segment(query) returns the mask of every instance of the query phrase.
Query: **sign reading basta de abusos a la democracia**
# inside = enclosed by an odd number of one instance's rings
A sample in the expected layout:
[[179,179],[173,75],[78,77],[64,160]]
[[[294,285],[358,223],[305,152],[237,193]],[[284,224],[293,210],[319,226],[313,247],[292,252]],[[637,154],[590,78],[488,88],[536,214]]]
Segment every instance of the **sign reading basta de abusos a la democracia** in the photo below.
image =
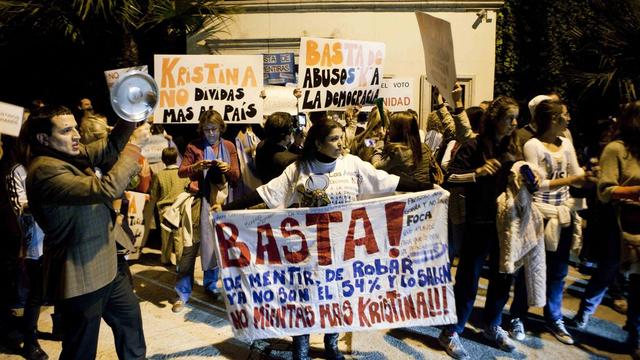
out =
[[303,37],[301,41],[299,56],[299,68],[298,85],[302,90],[301,109],[305,111],[337,110],[356,105],[371,105],[378,96],[383,75],[383,67],[385,52],[385,44],[377,42]]
[[259,96],[263,86],[263,55],[154,55],[154,76],[159,88],[159,102],[155,112],[155,123],[197,123],[199,117],[202,112],[211,109],[218,111],[225,122],[241,124],[246,123],[260,123],[263,117],[262,100]]
[[441,189],[323,207],[276,210],[228,211],[215,214],[213,219],[216,238],[216,254],[219,260],[226,308],[235,335],[249,340],[315,333],[326,333],[447,324],[457,321],[447,245],[447,208],[449,193]]

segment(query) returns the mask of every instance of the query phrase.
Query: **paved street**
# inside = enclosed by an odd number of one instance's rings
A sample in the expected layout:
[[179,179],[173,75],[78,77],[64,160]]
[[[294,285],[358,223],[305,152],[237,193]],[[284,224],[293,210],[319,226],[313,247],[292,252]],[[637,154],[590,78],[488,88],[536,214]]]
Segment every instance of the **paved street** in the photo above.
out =
[[[232,331],[225,314],[222,301],[210,303],[199,285],[195,287],[193,299],[182,313],[175,314],[170,310],[173,299],[172,285],[174,280],[173,271],[158,264],[158,251],[146,248],[141,261],[132,265],[137,295],[140,299],[149,359],[290,359],[290,340],[286,338],[256,342],[253,346],[233,337]],[[518,343],[516,353],[505,353],[486,344],[480,331],[472,325],[468,326],[463,337],[463,343],[474,359],[630,359],[624,352],[623,343],[626,333],[620,328],[625,318],[606,306],[601,306],[585,332],[573,332],[578,343],[574,346],[563,345],[544,330],[540,309],[536,309],[535,320],[527,326],[528,337],[523,343]],[[437,342],[438,329],[426,327],[342,334],[340,343],[341,349],[355,359],[449,359]],[[573,316],[578,306],[577,297],[584,287],[585,277],[572,269],[564,302],[566,316]],[[103,322],[98,349],[98,359],[117,359],[110,330]],[[46,307],[41,315],[39,327],[45,337],[51,330],[51,307]],[[43,339],[41,345],[53,360],[60,354],[60,342]],[[322,358],[322,336],[316,336],[312,338],[313,355]],[[9,349],[0,347],[0,359],[21,359],[22,357]],[[480,295],[476,303],[476,307],[483,307],[485,282],[483,281]],[[476,311],[472,323],[478,323],[480,312]],[[196,271],[197,281],[201,283],[201,272]]]

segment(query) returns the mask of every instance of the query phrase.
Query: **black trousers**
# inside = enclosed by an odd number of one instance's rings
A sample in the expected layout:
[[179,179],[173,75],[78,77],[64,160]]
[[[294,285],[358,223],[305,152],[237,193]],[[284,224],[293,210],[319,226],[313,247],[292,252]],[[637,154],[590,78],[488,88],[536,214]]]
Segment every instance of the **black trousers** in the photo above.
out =
[[138,300],[134,294],[128,274],[128,265],[123,258],[118,264],[118,271],[115,278],[109,285],[90,293],[60,301],[57,305],[61,313],[64,330],[61,359],[95,359],[96,355],[100,324],[102,318],[112,328],[118,359],[145,359],[146,347],[143,331],[141,314]]
[[43,281],[42,256],[38,259],[25,259],[25,264],[29,286],[27,301],[25,307],[23,320],[24,322],[24,329],[25,343],[29,342],[33,343],[37,341],[37,334],[36,336],[37,327],[41,306],[43,302]]

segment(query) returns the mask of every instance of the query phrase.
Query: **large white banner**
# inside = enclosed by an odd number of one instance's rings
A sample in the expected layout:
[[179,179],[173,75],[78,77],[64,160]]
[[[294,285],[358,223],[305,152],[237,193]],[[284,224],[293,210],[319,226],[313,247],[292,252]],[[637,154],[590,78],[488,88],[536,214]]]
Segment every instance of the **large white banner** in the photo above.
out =
[[449,104],[454,105],[451,94],[456,82],[456,73],[454,52],[451,28],[451,24],[446,21],[422,12],[415,12],[421,33],[425,60],[427,80],[432,84],[436,86],[442,95]]
[[197,123],[201,113],[210,109],[218,111],[227,123],[241,124],[260,123],[263,117],[263,105],[260,95],[263,85],[263,55],[154,55],[154,76],[159,88],[159,102],[155,112],[155,123]]
[[356,105],[372,105],[378,97],[383,74],[383,66],[385,54],[385,43],[336,39],[314,38],[308,38],[302,37],[299,55],[299,86],[302,90],[301,105],[301,111],[337,110]]
[[227,311],[235,334],[247,340],[314,333],[355,331],[413,326],[450,324],[457,321],[447,245],[447,210],[449,193],[441,189],[324,207],[279,210],[231,211],[215,214],[213,219],[216,236],[216,251],[219,261]]

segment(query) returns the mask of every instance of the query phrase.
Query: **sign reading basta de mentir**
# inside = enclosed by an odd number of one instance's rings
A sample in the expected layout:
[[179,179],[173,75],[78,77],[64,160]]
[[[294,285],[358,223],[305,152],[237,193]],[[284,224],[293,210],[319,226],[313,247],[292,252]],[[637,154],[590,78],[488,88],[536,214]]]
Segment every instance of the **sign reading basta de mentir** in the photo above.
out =
[[226,308],[235,335],[249,340],[315,333],[356,331],[414,326],[450,324],[457,321],[447,246],[447,208],[449,192],[440,189],[324,207],[275,210],[230,211],[215,214],[213,219],[216,236],[216,254],[219,260]]

